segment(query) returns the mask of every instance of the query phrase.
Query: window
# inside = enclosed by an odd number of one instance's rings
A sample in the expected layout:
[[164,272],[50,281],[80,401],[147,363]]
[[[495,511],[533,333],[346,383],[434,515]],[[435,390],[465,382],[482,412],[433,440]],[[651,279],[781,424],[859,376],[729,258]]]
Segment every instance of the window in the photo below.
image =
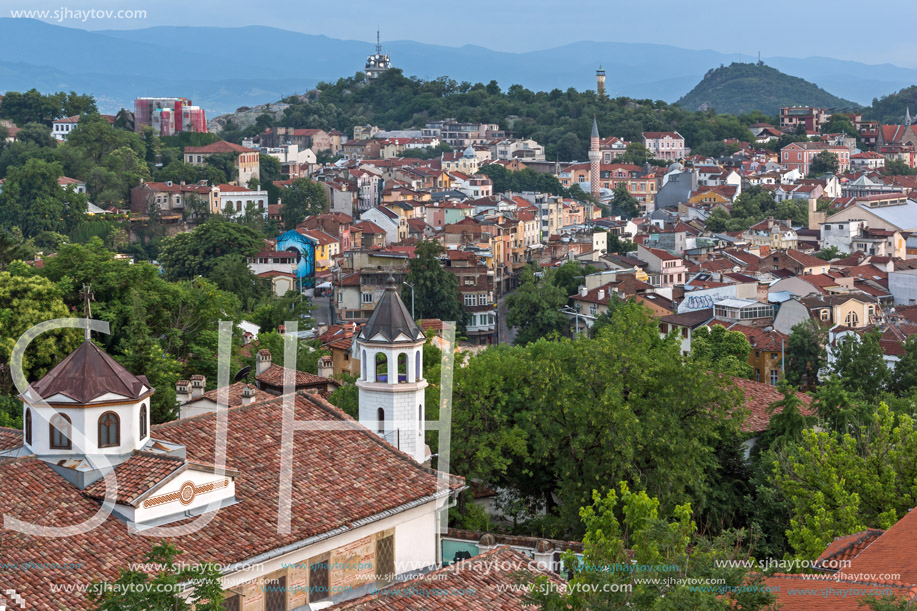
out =
[[376,568],[376,580],[386,582],[392,581],[395,574],[394,551],[394,536],[390,535],[383,538],[377,539],[375,552]]
[[265,611],[287,611],[287,604],[286,600],[287,596],[286,577],[282,576],[268,580],[269,584],[265,589],[264,607]]
[[406,353],[402,353],[397,356],[397,378],[396,382],[407,382],[408,357]]
[[385,432],[385,414],[384,409],[380,407],[377,410],[377,431],[379,435],[383,435]]
[[418,350],[415,354],[415,379],[419,381],[422,377],[421,364],[421,351]]
[[328,598],[329,594],[329,566],[328,558],[312,559],[309,564],[309,602],[316,602]]
[[464,304],[466,307],[475,306],[476,304],[476,299],[475,295],[471,294],[465,294],[464,297]]
[[240,595],[229,595],[227,594],[222,604],[224,611],[241,611]]
[[829,310],[825,309],[821,309],[823,310],[820,310],[820,320],[825,321],[829,320]]
[[25,443],[31,446],[32,442],[32,417],[31,410],[27,408],[25,416]]
[[688,337],[689,331],[687,327],[683,327],[681,331],[682,337],[683,338],[687,339]]
[[760,382],[760,376],[761,372],[759,368],[756,368],[755,371],[755,380],[756,382]]
[[120,420],[117,414],[113,412],[107,412],[100,417],[98,425],[98,448],[112,447],[116,447],[120,445]]
[[54,415],[49,423],[50,433],[51,449],[72,449],[71,436],[71,421],[68,416],[61,414]]
[[419,404],[418,409],[418,421],[419,433],[421,433],[423,426],[423,406]]
[[778,384],[779,378],[779,371],[777,370],[772,370],[770,373],[770,385],[775,386]]
[[146,404],[141,404],[139,417],[140,435],[141,440],[147,437],[148,423],[147,408]]
[[851,311],[846,317],[845,324],[850,327],[854,327],[858,325],[858,316],[855,311]]
[[373,303],[373,294],[371,293],[361,293],[361,302],[365,304],[369,303]]

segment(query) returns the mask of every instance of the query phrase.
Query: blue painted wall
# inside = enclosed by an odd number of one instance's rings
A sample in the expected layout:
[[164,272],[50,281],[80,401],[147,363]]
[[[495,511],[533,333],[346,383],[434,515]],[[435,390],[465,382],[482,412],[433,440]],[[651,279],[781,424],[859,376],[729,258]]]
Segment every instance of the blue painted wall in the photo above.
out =
[[302,283],[302,288],[313,288],[315,283],[315,242],[310,238],[301,234],[294,230],[291,230],[284,233],[277,238],[277,251],[284,251],[293,250],[300,254],[297,263],[297,281]]

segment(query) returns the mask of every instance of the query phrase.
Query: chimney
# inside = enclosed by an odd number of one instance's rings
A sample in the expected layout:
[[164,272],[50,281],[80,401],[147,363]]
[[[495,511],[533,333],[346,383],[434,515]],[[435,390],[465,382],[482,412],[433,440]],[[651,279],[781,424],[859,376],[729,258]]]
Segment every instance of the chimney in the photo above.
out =
[[176,399],[179,405],[181,405],[189,401],[191,397],[190,381],[186,380],[178,380],[176,383]]
[[253,403],[255,400],[255,387],[249,384],[247,384],[242,390],[241,397],[241,401],[242,405],[247,405]]
[[599,289],[598,292],[597,297],[600,302],[604,300],[605,298],[605,290],[603,289]]
[[195,375],[191,377],[191,398],[194,399],[198,398],[203,395],[206,383],[206,377],[202,375]]
[[319,360],[317,372],[319,376],[329,378],[333,377],[333,361],[331,355],[325,355]]
[[588,288],[585,286],[580,286],[579,291],[579,293],[581,297],[585,297],[588,293]]
[[267,349],[263,349],[258,351],[256,359],[256,376],[265,372],[271,365],[271,352]]

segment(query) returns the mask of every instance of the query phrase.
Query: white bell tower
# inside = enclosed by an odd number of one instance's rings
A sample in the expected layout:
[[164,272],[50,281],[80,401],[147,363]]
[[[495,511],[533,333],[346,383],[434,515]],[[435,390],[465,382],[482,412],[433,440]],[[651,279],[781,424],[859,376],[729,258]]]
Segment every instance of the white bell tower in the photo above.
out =
[[424,422],[425,418],[424,391],[428,384],[422,375],[422,350],[427,337],[415,322],[398,294],[393,278],[389,276],[385,291],[369,320],[355,339],[361,364],[360,376],[356,384],[359,390],[359,422],[420,463],[426,462],[427,457]]

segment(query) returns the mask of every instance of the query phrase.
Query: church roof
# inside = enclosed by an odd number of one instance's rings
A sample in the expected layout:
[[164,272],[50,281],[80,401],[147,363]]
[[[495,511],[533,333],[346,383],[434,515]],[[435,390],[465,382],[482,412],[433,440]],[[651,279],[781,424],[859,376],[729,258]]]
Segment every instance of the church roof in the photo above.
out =
[[366,342],[388,343],[421,341],[426,338],[423,332],[413,319],[397,292],[393,278],[389,276],[384,294],[375,308],[370,318],[361,331],[359,337],[361,341]]
[[[136,376],[131,373],[91,341],[86,341],[38,381],[31,385],[31,389],[23,393],[23,400],[35,399],[33,392],[46,401],[57,403],[65,403],[88,404],[101,398],[114,400],[121,399],[137,400],[151,393],[153,389],[145,376]],[[56,397],[66,397],[64,399],[51,400]]]

